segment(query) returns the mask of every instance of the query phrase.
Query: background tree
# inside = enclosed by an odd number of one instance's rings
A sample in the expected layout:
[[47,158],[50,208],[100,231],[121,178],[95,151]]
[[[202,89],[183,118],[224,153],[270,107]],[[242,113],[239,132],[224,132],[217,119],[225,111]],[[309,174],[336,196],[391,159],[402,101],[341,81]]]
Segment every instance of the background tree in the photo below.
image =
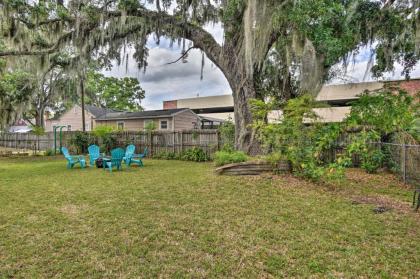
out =
[[6,128],[11,124],[15,122],[23,113],[25,109],[29,106],[31,95],[34,89],[34,85],[35,83],[31,76],[28,73],[20,71],[13,72],[6,72],[0,75],[0,125],[2,129]]
[[[405,72],[409,73],[419,54],[419,2],[412,0],[390,0],[386,1],[366,0],[301,0],[295,1],[281,0],[195,0],[191,1],[147,0],[147,6],[136,0],[95,1],[91,0],[72,0],[63,5],[62,1],[42,1],[31,4],[19,1],[5,0],[2,4],[1,17],[5,32],[7,50],[0,52],[0,56],[27,55],[42,55],[46,57],[50,54],[69,49],[76,50],[74,68],[83,67],[93,54],[103,53],[105,58],[128,62],[125,50],[128,44],[135,50],[134,57],[140,68],[145,67],[148,53],[145,45],[149,35],[154,34],[157,43],[163,35],[183,45],[182,58],[193,48],[200,49],[224,74],[232,89],[235,109],[236,147],[249,153],[257,151],[259,146],[251,126],[253,117],[248,100],[264,97],[261,83],[270,84],[266,79],[271,79],[280,84],[279,96],[292,93],[299,94],[308,93],[317,94],[334,64],[342,60],[347,61],[351,52],[356,52],[363,46],[370,45],[377,55],[372,68],[376,75],[391,70],[396,61],[402,62]],[[207,23],[222,22],[224,30],[223,45],[218,44],[211,34],[203,28]],[[274,45],[279,55],[273,76],[265,76],[264,66]]]
[[109,108],[117,110],[135,111],[144,110],[141,106],[141,101],[145,96],[145,91],[141,88],[137,78],[124,78],[106,77],[102,74],[90,70],[87,75],[86,86],[86,92],[89,99],[87,103],[105,108]]

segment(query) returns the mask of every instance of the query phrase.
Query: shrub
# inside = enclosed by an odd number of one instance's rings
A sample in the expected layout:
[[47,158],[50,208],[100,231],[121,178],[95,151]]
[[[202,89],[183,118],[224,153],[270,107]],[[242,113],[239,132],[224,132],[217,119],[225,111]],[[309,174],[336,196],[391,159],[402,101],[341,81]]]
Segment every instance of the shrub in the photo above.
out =
[[330,173],[337,177],[341,175],[341,166],[338,161],[333,165],[326,165],[322,158],[325,151],[332,147],[340,134],[342,129],[338,124],[323,124],[318,122],[318,117],[312,108],[319,106],[311,96],[304,95],[300,97],[292,99],[285,103],[282,108],[283,112],[282,116],[275,122],[266,123],[268,113],[274,109],[278,109],[278,105],[274,102],[266,103],[260,100],[253,100],[251,104],[255,118],[253,125],[254,130],[268,153],[272,154],[269,158],[271,163],[275,165],[280,160],[287,160],[291,163],[292,170],[295,175],[317,181],[323,178],[328,178]]
[[144,130],[150,133],[151,132],[156,130],[157,128],[156,123],[154,121],[150,121],[145,125]]
[[52,149],[47,149],[45,152],[45,156],[53,156],[54,154],[54,150]]
[[111,126],[102,125],[97,125],[93,131],[93,133],[96,137],[101,138],[102,138],[114,132],[114,128]]
[[196,147],[193,148],[185,151],[184,151],[181,156],[181,160],[187,161],[202,162],[209,161],[210,159],[210,158],[203,150],[203,149]]
[[97,137],[102,139],[101,152],[108,152],[113,148],[115,147],[117,141],[113,135],[113,133],[115,130],[112,126],[100,125],[93,130],[93,134]]
[[384,161],[385,155],[381,150],[377,149],[374,149],[376,150],[366,153],[364,153],[362,157],[361,168],[365,170],[369,173],[375,173],[378,169],[382,167]]
[[77,131],[73,136],[70,141],[70,144],[74,146],[79,154],[81,153],[85,153],[89,145],[94,143],[95,141],[95,139],[85,132]]
[[218,151],[217,153],[216,151],[214,158],[216,166],[221,166],[232,163],[238,163],[247,161],[248,157],[247,156],[244,152],[240,151],[226,152],[228,151]]
[[235,127],[230,118],[229,120],[220,125],[218,129],[220,134],[220,138],[222,143],[222,150],[225,151],[230,152],[234,151],[235,135]]

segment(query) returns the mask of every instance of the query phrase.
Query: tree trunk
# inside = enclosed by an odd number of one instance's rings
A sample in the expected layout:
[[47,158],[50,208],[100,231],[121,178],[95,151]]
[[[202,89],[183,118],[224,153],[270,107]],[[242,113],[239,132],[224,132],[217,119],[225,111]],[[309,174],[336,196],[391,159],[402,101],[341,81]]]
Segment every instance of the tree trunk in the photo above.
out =
[[233,87],[232,86],[234,102],[235,128],[235,137],[236,149],[241,150],[245,152],[250,155],[257,155],[260,151],[260,147],[259,143],[251,126],[253,121],[253,118],[250,106],[249,101],[256,98],[256,91],[251,81],[247,80],[243,84]]
[[227,79],[231,88],[234,101],[235,139],[235,146],[237,150],[243,151],[250,155],[257,155],[260,151],[260,145],[258,141],[251,125],[253,124],[253,117],[249,101],[258,98],[257,91],[255,87],[254,74],[248,72],[246,64],[243,57],[243,52],[239,52],[234,46],[225,45],[223,50],[224,54],[223,62],[218,65]]
[[44,122],[44,118],[45,108],[42,107],[42,108],[37,109],[36,114],[35,120],[35,124],[36,126],[44,128],[45,124]]

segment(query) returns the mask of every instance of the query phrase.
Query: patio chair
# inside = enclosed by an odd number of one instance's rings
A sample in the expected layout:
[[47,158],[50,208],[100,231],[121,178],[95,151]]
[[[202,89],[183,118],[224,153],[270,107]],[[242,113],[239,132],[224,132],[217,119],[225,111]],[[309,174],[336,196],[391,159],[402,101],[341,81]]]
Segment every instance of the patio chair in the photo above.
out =
[[135,145],[131,144],[129,145],[128,145],[126,149],[125,156],[123,158],[123,162],[124,160],[125,164],[129,166],[130,164],[130,162],[134,154],[135,150]]
[[111,150],[111,158],[103,158],[104,161],[103,162],[104,170],[108,168],[111,173],[113,167],[116,167],[117,170],[122,170],[122,163],[125,151],[121,148],[118,148]]
[[66,147],[62,147],[61,150],[62,154],[63,154],[67,161],[67,168],[70,169],[74,167],[75,165],[79,163],[81,167],[81,168],[85,168],[86,166],[85,158],[82,156],[72,156],[70,155],[68,150]]
[[90,145],[88,148],[89,157],[90,165],[91,166],[93,166],[95,162],[99,157],[100,159],[100,150],[99,146],[95,145]]
[[142,159],[146,157],[148,153],[148,148],[146,147],[143,152],[144,153],[138,154],[134,154],[132,155],[128,164],[129,166],[133,163],[134,163],[141,167],[145,167],[144,166]]

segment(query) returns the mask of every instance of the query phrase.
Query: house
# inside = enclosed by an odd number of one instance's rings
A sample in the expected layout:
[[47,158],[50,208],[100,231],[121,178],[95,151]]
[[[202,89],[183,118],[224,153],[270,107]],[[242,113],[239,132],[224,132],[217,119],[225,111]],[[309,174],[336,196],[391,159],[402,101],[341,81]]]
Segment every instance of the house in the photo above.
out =
[[201,117],[212,119],[224,120],[233,119],[234,117],[234,103],[232,95],[225,94],[225,95],[210,96],[204,97],[197,97],[166,101],[163,101],[163,109],[189,108]]
[[[80,105],[75,105],[63,114],[59,116],[51,118],[46,120],[45,127],[45,131],[49,132],[53,131],[53,126],[65,126],[67,131],[82,131],[82,109]],[[117,112],[110,109],[102,108],[90,105],[85,105],[85,128],[87,132],[93,130],[96,124],[96,119],[100,117],[109,112]]]
[[[350,83],[346,84],[328,85],[323,86],[315,100],[326,103],[331,107],[315,109],[322,122],[341,122],[351,110],[351,102],[359,98],[357,97],[366,90],[372,91],[388,87],[397,87],[402,89],[413,95],[420,91],[420,79],[413,79],[409,80],[383,81],[372,82]],[[234,103],[232,95],[223,95],[191,98],[165,101],[163,103],[163,109],[175,109],[179,107],[185,107],[189,108],[202,117],[216,118],[225,120],[229,119],[234,119]],[[274,112],[269,115],[269,119],[276,119],[278,112]]]
[[120,130],[133,131],[139,131],[144,130],[148,123],[155,123],[156,130],[165,131],[177,131],[195,129],[199,129],[201,126],[201,118],[190,109],[182,108],[177,108],[175,109],[155,110],[135,112],[110,112],[102,115],[102,116],[95,119],[97,125],[105,125],[112,126]]
[[11,133],[26,133],[32,131],[31,125],[26,121],[22,119],[19,119],[9,127],[8,131]]

